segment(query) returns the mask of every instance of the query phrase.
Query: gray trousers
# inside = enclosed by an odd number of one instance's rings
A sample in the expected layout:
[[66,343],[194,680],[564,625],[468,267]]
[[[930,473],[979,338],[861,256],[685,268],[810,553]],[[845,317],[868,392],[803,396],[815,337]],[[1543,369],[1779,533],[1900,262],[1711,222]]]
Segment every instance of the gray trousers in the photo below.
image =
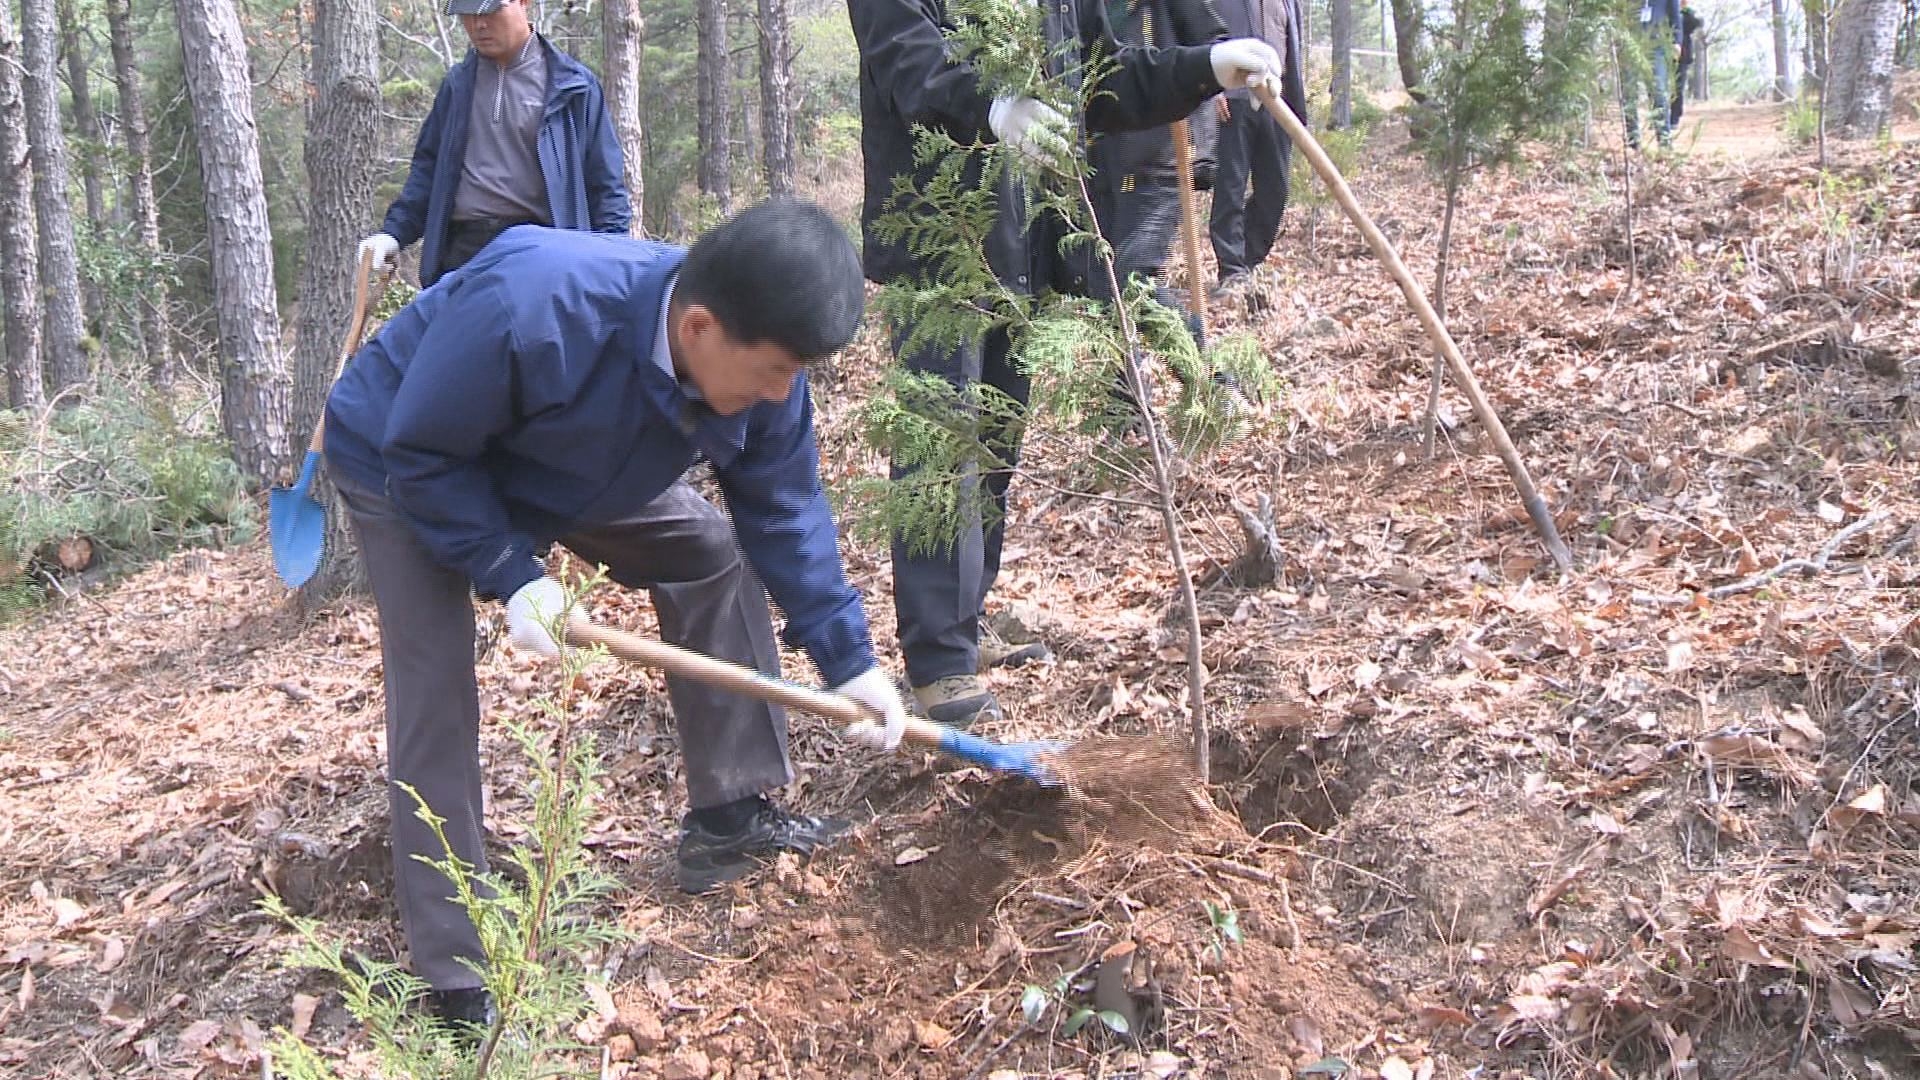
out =
[[[401,785],[412,786],[440,818],[453,855],[485,872],[473,609],[468,578],[435,562],[400,512],[382,495],[341,484],[379,609],[384,668],[390,806],[397,899],[415,973],[437,989],[468,988],[481,982],[469,965],[484,962],[478,935],[443,875],[414,857],[444,858],[447,853],[416,814],[417,804]],[[561,543],[591,563],[605,564],[616,583],[650,589],[666,641],[775,675],[781,670],[764,589],[739,553],[728,518],[688,485],[681,481],[628,519],[563,537]],[[785,713],[774,705],[670,677],[668,687],[692,807],[714,806],[779,787],[791,780]]]

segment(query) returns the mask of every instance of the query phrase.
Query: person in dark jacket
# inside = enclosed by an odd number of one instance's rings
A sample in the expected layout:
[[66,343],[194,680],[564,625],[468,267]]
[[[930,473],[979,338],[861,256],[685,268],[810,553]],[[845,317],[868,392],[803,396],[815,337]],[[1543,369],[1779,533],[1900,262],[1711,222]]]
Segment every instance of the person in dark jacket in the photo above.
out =
[[[997,141],[1020,154],[1068,136],[1066,120],[1044,103],[1018,96],[992,97],[975,69],[950,57],[943,30],[952,27],[943,0],[848,0],[850,18],[861,58],[860,86],[865,177],[863,260],[867,277],[879,283],[920,280],[931,270],[902,242],[885,241],[873,228],[892,198],[896,176],[924,189],[936,166],[915,162],[912,125],[926,125],[965,143]],[[937,554],[916,553],[899,537],[891,551],[899,641],[915,697],[932,720],[960,725],[1000,714],[1000,706],[978,677],[982,668],[1030,652],[981,641],[984,603],[999,568],[1004,512],[966,525],[953,546]],[[1087,107],[1086,125],[1097,132],[1167,125],[1224,89],[1279,76],[1279,57],[1258,40],[1163,48],[1120,47],[1112,54],[1113,69]],[[987,258],[1004,288],[1024,293],[1073,288],[1074,261],[1058,251],[1067,224],[1049,215],[1029,221],[1016,170],[1004,170],[996,193],[999,209],[994,229],[984,242]],[[959,386],[981,381],[1024,403],[1029,387],[1003,331],[955,350],[928,348],[901,358],[914,371],[941,375]],[[1054,65],[1083,63],[1094,43],[1118,41],[1101,0],[1060,0],[1043,6],[1043,19]],[[985,437],[1002,461],[1018,459],[1017,432],[989,431]],[[979,479],[1003,512],[1009,476],[1000,473]]]
[[1682,119],[1687,92],[1687,81],[1689,72],[1695,60],[1696,37],[1703,23],[1692,7],[1683,1],[1680,13],[1678,57],[1671,97],[1669,113],[1669,129],[1677,130]]
[[[1219,129],[1209,235],[1217,264],[1217,293],[1233,289],[1265,261],[1275,242],[1289,198],[1290,142],[1277,120],[1262,110],[1251,91],[1238,90],[1227,93],[1229,113]],[[1221,13],[1229,35],[1261,37],[1285,58],[1276,96],[1302,118],[1307,114],[1303,68],[1304,28],[1301,0],[1220,0]]]
[[632,217],[622,155],[599,81],[590,70],[532,29],[526,0],[447,0],[446,13],[459,16],[473,47],[444,77],[415,146],[408,178],[378,231],[360,244],[381,266],[416,240],[421,241],[420,284],[429,287],[444,273],[463,264],[504,229],[523,222],[591,232],[627,233]]
[[[550,627],[575,615],[540,560],[556,540],[624,586],[651,589],[665,640],[776,676],[780,670],[766,593],[787,613],[786,641],[808,653],[823,680],[885,720],[851,725],[848,737],[879,750],[897,747],[907,715],[898,689],[876,661],[861,600],[846,578],[819,469],[805,366],[840,350],[855,334],[864,300],[854,245],[826,211],[790,199],[754,206],[682,249],[654,242],[529,226],[510,228],[463,267],[441,276],[355,356],[328,398],[326,461],[356,530],[381,622],[395,884],[415,972],[434,989],[434,1007],[450,1022],[481,1022],[490,1005],[471,964],[483,959],[477,932],[441,874],[418,860],[445,854],[402,785],[411,786],[439,817],[453,856],[485,871],[471,591],[505,603],[510,642],[540,655],[559,655]],[[785,812],[765,796],[792,779],[782,709],[669,675],[668,688],[691,809],[683,819],[676,866],[681,889],[700,894],[747,873],[782,850],[808,855],[842,831],[844,822]],[[682,478],[698,457],[710,462],[729,513],[716,509]]]

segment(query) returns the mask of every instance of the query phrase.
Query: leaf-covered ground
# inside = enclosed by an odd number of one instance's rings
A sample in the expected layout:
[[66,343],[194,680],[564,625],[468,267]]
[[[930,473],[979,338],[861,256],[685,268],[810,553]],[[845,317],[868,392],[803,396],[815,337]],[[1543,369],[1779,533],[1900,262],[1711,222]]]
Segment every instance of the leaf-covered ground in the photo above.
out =
[[[1233,507],[1271,495],[1285,566],[1271,587],[1204,589],[1215,787],[1150,805],[1052,796],[917,757],[874,763],[797,717],[795,804],[851,815],[859,829],[846,848],[698,901],[670,886],[680,764],[658,679],[610,664],[587,675],[582,709],[609,771],[591,846],[626,886],[602,915],[634,931],[634,944],[598,960],[612,993],[579,1035],[606,1048],[602,1075],[671,1077],[1372,1076],[1850,1077],[1914,1075],[1920,842],[1920,603],[1920,416],[1920,146],[1840,146],[1824,179],[1805,154],[1638,163],[1630,243],[1618,160],[1545,155],[1517,174],[1485,177],[1464,198],[1450,303],[1455,332],[1551,503],[1580,568],[1555,577],[1483,435],[1451,392],[1439,457],[1420,453],[1430,353],[1355,230],[1311,208],[1290,215],[1284,253],[1221,315],[1260,334],[1289,385],[1249,442],[1186,469],[1183,505],[1197,575],[1233,559],[1242,540]],[[363,602],[305,614],[288,607],[261,547],[181,555],[0,634],[0,1069],[21,1076],[257,1076],[262,1034],[289,1025],[349,1064],[365,1049],[328,984],[280,965],[289,935],[255,906],[270,891],[377,954],[400,948],[388,888],[377,633]],[[1006,737],[1185,736],[1183,645],[1166,627],[1175,592],[1152,510],[1077,495],[1085,465],[1042,440],[1017,498],[999,602],[1049,638],[1056,659],[991,677],[1009,707]],[[1355,186],[1422,278],[1432,274],[1438,203],[1390,130],[1376,138]],[[1084,994],[1025,1017],[1026,987],[1080,978],[1131,941],[1142,1042],[1061,1027]],[[853,415],[881,360],[868,342],[821,381],[828,471],[836,482],[880,467],[852,436]],[[527,717],[544,669],[498,648],[480,666],[489,715]],[[525,766],[490,727],[490,825],[509,841],[526,809]],[[891,649],[885,553],[854,547],[848,562]],[[650,633],[645,599],[606,590],[596,615]]]

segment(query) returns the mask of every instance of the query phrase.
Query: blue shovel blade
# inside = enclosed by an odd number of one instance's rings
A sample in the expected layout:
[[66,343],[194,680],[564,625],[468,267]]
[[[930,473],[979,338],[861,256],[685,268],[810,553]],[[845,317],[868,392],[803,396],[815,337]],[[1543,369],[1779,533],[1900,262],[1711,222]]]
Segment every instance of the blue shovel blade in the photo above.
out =
[[1060,742],[1040,741],[1017,743],[1001,743],[947,727],[941,732],[939,746],[942,752],[985,767],[992,771],[1016,773],[1044,786],[1056,787],[1064,785],[1064,781],[1044,759],[1064,749],[1066,744]]
[[320,453],[311,451],[306,455],[300,475],[292,487],[269,492],[269,519],[271,542],[277,574],[289,587],[299,588],[312,578],[319,568],[325,540],[325,510],[312,496],[310,490]]

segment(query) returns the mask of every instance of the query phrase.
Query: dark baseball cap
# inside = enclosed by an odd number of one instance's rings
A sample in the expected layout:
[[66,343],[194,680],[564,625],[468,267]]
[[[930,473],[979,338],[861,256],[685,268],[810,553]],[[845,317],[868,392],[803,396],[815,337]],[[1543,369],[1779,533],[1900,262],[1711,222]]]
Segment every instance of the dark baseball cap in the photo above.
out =
[[503,6],[505,0],[447,0],[445,13],[449,15],[470,15],[481,16],[491,14]]

